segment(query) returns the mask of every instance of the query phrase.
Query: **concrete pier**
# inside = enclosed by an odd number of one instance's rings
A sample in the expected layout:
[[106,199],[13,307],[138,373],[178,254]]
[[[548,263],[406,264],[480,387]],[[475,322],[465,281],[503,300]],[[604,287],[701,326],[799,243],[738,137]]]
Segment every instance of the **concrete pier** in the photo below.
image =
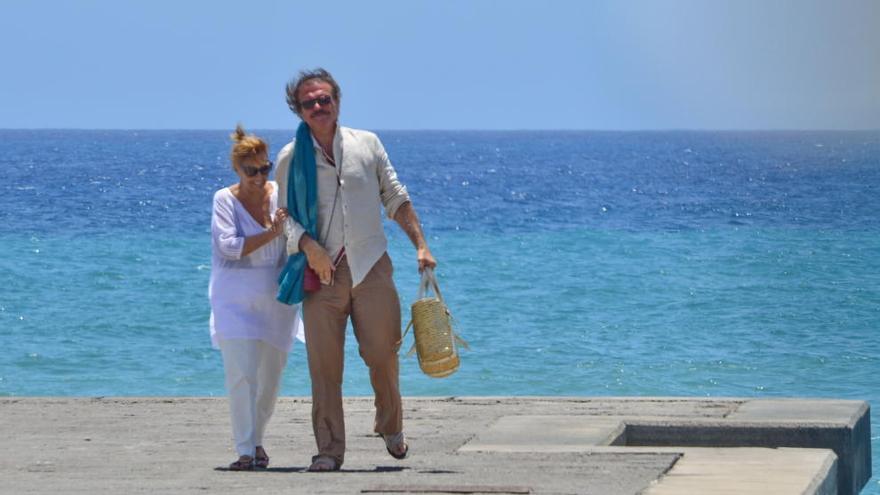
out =
[[763,399],[494,397],[490,398],[405,398],[405,425],[411,447],[411,457],[400,462],[386,454],[382,440],[372,433],[373,400],[366,398],[345,399],[348,449],[341,473],[305,473],[315,448],[310,425],[310,401],[303,398],[281,398],[264,444],[272,460],[269,470],[243,473],[224,469],[236,456],[232,450],[226,398],[0,398],[0,433],[4,454],[0,459],[0,493],[325,493],[329,494],[394,493],[599,494],[603,495],[766,494],[857,494],[871,476],[870,413],[866,402],[837,400]]

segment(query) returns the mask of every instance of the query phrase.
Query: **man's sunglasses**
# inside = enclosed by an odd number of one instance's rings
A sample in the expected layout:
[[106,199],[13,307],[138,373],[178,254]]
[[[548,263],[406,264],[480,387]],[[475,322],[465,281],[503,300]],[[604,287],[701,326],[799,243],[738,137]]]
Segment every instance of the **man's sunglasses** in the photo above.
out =
[[254,177],[259,173],[267,177],[274,165],[272,161],[269,161],[268,164],[261,167],[257,167],[246,165],[241,165],[242,172],[248,177]]
[[304,109],[309,110],[313,109],[319,103],[322,107],[330,105],[333,101],[333,98],[329,95],[322,95],[322,96],[300,102],[300,106]]

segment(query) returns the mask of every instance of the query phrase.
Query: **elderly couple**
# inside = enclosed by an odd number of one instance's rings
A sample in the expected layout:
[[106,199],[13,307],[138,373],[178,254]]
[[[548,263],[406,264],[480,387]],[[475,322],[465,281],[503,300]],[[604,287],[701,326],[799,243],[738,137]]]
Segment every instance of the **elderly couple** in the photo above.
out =
[[[304,71],[287,85],[287,104],[302,121],[294,140],[278,153],[277,183],[267,180],[272,167],[265,141],[236,128],[230,162],[240,182],[215,192],[212,219],[212,266],[210,287],[212,343],[222,351],[235,447],[240,458],[228,466],[232,471],[269,467],[269,457],[263,445],[264,430],[274,410],[282,374],[295,334],[304,332],[312,389],[312,426],[318,450],[308,469],[312,471],[337,471],[345,460],[345,430],[342,400],[343,354],[346,324],[350,316],[360,353],[369,370],[376,408],[374,431],[382,437],[389,455],[402,460],[410,448],[403,433],[397,346],[401,332],[399,299],[392,279],[393,270],[382,225],[380,207],[402,227],[416,248],[419,270],[436,265],[405,187],[400,183],[381,142],[374,133],[338,126],[341,90],[327,70]],[[319,289],[309,288],[306,273],[310,268],[320,281]],[[304,322],[297,317],[300,304]]]

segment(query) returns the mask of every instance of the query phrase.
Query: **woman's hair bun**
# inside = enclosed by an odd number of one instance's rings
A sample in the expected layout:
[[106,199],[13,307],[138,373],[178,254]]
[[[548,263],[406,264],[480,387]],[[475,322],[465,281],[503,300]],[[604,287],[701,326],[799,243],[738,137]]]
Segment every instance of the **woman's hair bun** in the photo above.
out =
[[229,136],[233,141],[237,143],[242,141],[242,139],[246,137],[246,133],[241,124],[239,123],[236,127],[235,131]]
[[233,142],[231,154],[231,161],[234,170],[244,160],[268,154],[268,147],[265,141],[255,135],[246,133],[241,123],[238,123],[234,131],[230,136]]

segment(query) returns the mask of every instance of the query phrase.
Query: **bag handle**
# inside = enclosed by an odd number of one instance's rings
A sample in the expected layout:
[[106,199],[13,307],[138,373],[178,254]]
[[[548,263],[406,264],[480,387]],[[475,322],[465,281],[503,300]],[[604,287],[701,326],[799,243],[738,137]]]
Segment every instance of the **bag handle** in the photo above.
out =
[[425,267],[422,272],[421,279],[419,286],[417,299],[421,299],[426,297],[428,289],[433,289],[434,293],[439,300],[445,304],[432,268],[428,267]]

